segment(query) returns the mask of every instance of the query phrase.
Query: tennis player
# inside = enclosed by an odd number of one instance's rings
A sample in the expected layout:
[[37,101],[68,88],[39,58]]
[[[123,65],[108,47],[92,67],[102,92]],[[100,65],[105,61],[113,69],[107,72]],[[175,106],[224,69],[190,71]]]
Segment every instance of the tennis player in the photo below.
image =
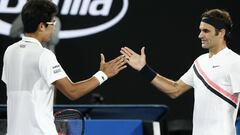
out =
[[[60,39],[59,40],[59,36],[58,36],[61,29],[61,22],[59,18],[60,17],[55,16],[56,23],[53,34],[52,35],[49,41],[45,43],[44,42],[44,47],[48,48],[50,50],[55,53],[55,49],[57,44],[58,44]],[[21,37],[21,36],[23,33],[23,24],[21,15],[22,14],[18,15],[14,21],[13,20],[12,25],[11,27],[9,36],[14,38]],[[48,0],[51,1],[53,0]],[[28,1],[30,0],[26,0]]]
[[227,47],[232,26],[232,21],[228,12],[218,9],[213,9],[203,13],[199,28],[200,32],[198,37],[201,39],[202,48],[208,49],[208,53],[199,56],[194,62],[188,71],[177,81],[173,81],[158,74],[146,64],[146,57],[143,46],[140,56],[128,47],[123,47],[120,52],[126,56],[128,64],[145,76],[151,83],[161,91],[173,98],[176,98],[193,87],[195,100],[194,104],[193,125],[193,135],[236,135],[235,123],[237,115],[239,104],[240,80],[240,56]]
[[25,4],[21,13],[24,29],[24,36],[22,40],[8,47],[4,55],[4,63],[2,75],[2,80],[6,83],[7,89],[7,135],[57,135],[56,126],[55,128],[53,113],[53,108],[54,86],[70,99],[73,100],[77,99],[93,90],[109,78],[117,74],[126,67],[123,56],[120,56],[106,63],[103,53],[101,55],[100,70],[90,78],[80,82],[74,83],[71,81],[58,62],[53,52],[45,48],[43,48],[42,43],[48,41],[53,33],[56,24],[55,17],[58,9],[53,3],[48,0],[37,0],[31,1],[31,0]]

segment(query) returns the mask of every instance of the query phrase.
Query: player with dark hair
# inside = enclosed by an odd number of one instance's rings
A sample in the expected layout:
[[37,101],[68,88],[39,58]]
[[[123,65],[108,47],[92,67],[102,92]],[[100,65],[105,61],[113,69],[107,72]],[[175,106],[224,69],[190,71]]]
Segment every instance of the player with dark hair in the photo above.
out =
[[58,62],[54,53],[47,49],[42,47],[42,43],[48,41],[53,33],[56,22],[54,17],[57,13],[57,6],[48,0],[31,0],[24,5],[21,15],[24,27],[24,36],[21,41],[15,43],[7,48],[4,55],[4,63],[2,75],[2,79],[5,83],[7,87],[7,135],[57,135],[56,127],[54,123],[53,108],[54,86],[70,99],[74,100],[90,92],[109,78],[117,74],[126,67],[124,59],[124,56],[120,56],[108,62],[105,62],[104,54],[101,54],[100,70],[90,78],[82,81],[74,83],[71,81]]
[[235,123],[239,106],[240,78],[240,56],[227,47],[232,25],[231,17],[228,12],[218,9],[213,9],[203,13],[199,28],[200,32],[198,37],[201,39],[202,48],[208,49],[208,53],[202,55],[198,57],[188,71],[177,81],[171,80],[158,74],[146,64],[146,57],[143,46],[140,56],[128,47],[123,47],[120,52],[125,55],[128,64],[137,70],[151,82],[156,88],[170,96],[171,98],[175,98],[194,87],[194,102],[193,125],[193,135],[236,135]]
[[[50,41],[48,41],[44,43],[43,42],[44,46],[44,47],[48,48],[50,50],[55,53],[55,49],[57,44],[58,44],[60,40],[59,35],[61,28],[61,22],[59,18],[60,17],[55,16],[54,18],[55,18],[56,23],[53,34],[52,35],[49,40]],[[24,31],[22,19],[21,13],[20,15],[18,15],[16,19],[12,22],[12,25],[10,31],[10,37],[15,38],[23,36]],[[48,0],[51,1],[53,0]],[[30,0],[26,0],[28,1]]]

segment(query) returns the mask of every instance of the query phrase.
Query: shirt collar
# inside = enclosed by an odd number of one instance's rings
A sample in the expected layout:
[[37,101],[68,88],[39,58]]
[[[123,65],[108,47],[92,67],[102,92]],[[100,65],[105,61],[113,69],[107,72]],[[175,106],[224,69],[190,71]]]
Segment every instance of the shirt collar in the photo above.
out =
[[225,47],[225,48],[216,54],[216,55],[220,55],[228,53],[230,49],[227,47]]
[[226,54],[231,50],[227,47],[226,47],[220,51],[216,54],[211,57],[211,58],[221,56]]
[[23,36],[22,39],[23,41],[28,42],[34,43],[37,44],[37,45],[42,47],[42,44],[36,39],[31,37]]

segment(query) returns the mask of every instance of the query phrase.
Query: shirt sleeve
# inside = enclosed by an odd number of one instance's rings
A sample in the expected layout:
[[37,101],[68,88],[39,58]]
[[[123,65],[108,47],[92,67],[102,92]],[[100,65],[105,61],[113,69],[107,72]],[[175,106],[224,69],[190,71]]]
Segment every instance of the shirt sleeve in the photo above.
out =
[[57,60],[55,54],[53,53],[49,50],[45,49],[45,50],[41,56],[40,55],[39,62],[39,67],[41,76],[44,78],[49,86],[54,82],[57,80],[61,79],[67,76],[65,72],[62,68],[58,61]]
[[193,64],[189,69],[180,79],[181,80],[188,85],[190,85],[190,86],[194,87],[193,78],[194,73],[193,68]]
[[231,67],[229,71],[230,82],[232,87],[233,93],[240,93],[240,61],[239,61],[235,63],[231,66]]

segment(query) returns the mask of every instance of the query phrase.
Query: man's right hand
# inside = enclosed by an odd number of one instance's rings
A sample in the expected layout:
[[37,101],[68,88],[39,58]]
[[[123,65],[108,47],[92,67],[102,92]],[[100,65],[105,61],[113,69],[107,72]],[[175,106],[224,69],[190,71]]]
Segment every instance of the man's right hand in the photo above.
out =
[[103,54],[101,54],[100,70],[101,71],[103,71],[108,77],[108,78],[112,77],[116,75],[122,70],[128,66],[125,65],[126,63],[124,55],[119,56],[116,58],[108,62],[105,62],[105,58]]
[[146,58],[145,51],[145,47],[142,47],[141,50],[141,55],[138,54],[134,52],[134,51],[127,47],[123,47],[123,49],[122,47],[120,51],[125,57],[127,62],[130,66],[136,70],[140,71],[146,64]]

